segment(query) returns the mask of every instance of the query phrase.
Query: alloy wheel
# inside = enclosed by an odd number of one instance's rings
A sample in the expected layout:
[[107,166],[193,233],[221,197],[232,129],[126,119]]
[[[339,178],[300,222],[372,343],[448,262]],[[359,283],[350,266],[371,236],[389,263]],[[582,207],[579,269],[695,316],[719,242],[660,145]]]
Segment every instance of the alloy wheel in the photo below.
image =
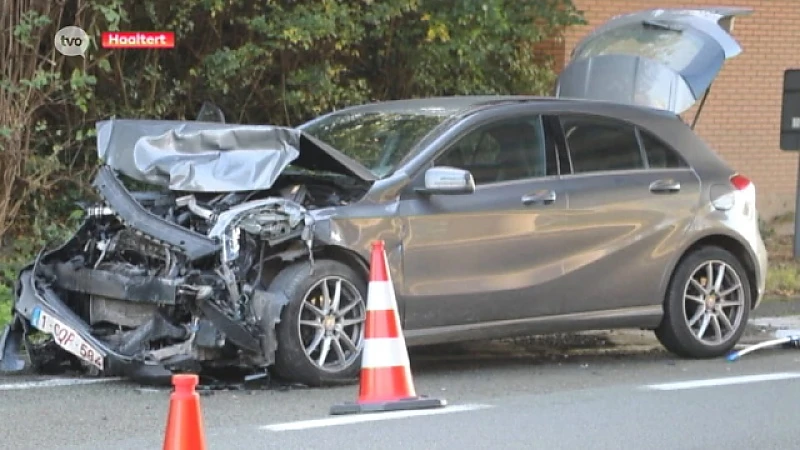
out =
[[692,273],[684,289],[684,318],[694,338],[706,345],[716,346],[724,343],[731,339],[739,329],[744,316],[745,294],[739,274],[729,265],[723,261],[711,260],[699,265]]
[[342,277],[330,276],[320,280],[309,288],[304,298],[300,311],[298,331],[308,360],[319,369],[331,372],[338,372],[350,366],[359,357],[363,344],[363,329],[366,317],[366,310],[364,298],[354,284]]

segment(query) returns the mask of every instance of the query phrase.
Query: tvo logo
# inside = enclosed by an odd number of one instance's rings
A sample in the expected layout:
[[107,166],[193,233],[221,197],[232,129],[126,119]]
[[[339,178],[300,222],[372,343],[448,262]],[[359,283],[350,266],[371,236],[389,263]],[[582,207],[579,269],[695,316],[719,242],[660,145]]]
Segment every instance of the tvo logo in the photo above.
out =
[[59,30],[55,35],[54,44],[57,51],[66,56],[81,56],[85,58],[85,53],[88,49],[90,41],[88,34],[82,28],[75,26],[68,26]]

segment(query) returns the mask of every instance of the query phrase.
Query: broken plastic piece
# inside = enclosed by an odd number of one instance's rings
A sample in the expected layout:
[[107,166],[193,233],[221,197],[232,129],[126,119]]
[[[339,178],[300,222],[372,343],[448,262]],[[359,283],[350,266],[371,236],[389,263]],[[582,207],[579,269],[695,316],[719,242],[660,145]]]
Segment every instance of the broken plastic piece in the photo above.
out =
[[727,358],[728,361],[734,361],[739,359],[743,356],[754,351],[765,348],[773,347],[781,345],[790,345],[794,347],[800,347],[800,330],[778,330],[775,334],[776,338],[771,340],[764,341],[747,347],[739,351],[729,354]]

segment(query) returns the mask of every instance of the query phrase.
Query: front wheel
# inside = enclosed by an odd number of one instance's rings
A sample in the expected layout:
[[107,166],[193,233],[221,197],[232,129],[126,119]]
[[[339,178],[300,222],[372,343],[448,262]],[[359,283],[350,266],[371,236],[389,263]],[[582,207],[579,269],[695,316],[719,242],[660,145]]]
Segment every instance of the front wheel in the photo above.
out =
[[270,290],[282,291],[290,300],[283,310],[276,331],[278,343],[274,369],[277,375],[288,380],[314,386],[357,382],[358,378],[363,342],[363,329],[366,318],[366,280],[346,264],[332,260],[317,260],[312,266],[309,261],[291,265],[279,273],[270,286]]
[[655,332],[660,342],[670,351],[682,357],[699,358],[719,357],[729,352],[740,339],[746,328],[752,301],[749,279],[743,267],[736,257],[726,250],[715,247],[705,247],[690,254],[677,266],[665,300],[665,314],[661,324]]

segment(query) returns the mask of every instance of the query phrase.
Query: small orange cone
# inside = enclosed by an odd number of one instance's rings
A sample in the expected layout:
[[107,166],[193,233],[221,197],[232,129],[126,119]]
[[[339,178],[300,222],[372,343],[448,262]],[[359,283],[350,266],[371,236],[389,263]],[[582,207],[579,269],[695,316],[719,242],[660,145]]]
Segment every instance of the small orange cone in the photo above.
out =
[[205,450],[206,447],[199,396],[195,390],[200,378],[192,374],[179,374],[172,377],[174,390],[170,397],[170,403],[165,436],[163,450]]
[[400,322],[395,294],[390,273],[386,261],[384,242],[379,240],[372,243],[366,317],[359,395],[358,402],[334,405],[329,412],[334,415],[374,412],[435,408],[445,406],[447,401],[417,395],[414,386],[407,349]]

